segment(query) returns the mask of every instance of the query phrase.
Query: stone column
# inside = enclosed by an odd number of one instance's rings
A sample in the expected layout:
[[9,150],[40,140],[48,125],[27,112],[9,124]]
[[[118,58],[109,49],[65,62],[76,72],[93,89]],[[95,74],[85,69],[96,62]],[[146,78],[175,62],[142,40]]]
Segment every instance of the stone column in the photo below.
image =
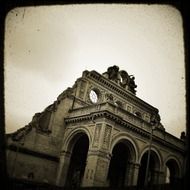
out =
[[134,163],[133,166],[133,175],[132,184],[130,185],[134,186],[137,186],[139,172],[140,164],[138,163]]
[[132,182],[133,172],[133,163],[132,162],[128,162],[127,165],[126,169],[125,178],[124,186],[127,187],[125,186],[130,186]]
[[151,183],[155,184],[159,184],[159,179],[160,171],[156,170],[155,170],[152,172],[153,182]]
[[71,155],[71,153],[69,152],[64,152],[66,151],[62,152],[60,156],[60,160],[57,173],[56,184],[58,186],[64,186],[66,181],[68,171]]
[[165,184],[166,182],[166,173],[163,171],[159,171],[158,174],[158,184]]
[[82,187],[93,187],[91,186],[98,187],[104,187],[109,185],[107,181],[108,170],[109,168],[110,157],[107,153],[99,151],[89,151],[87,159],[87,164],[85,170],[84,176],[82,182]]
[[128,162],[128,163],[125,179],[125,186],[136,186],[137,184],[139,169],[140,165],[137,163],[132,162]]

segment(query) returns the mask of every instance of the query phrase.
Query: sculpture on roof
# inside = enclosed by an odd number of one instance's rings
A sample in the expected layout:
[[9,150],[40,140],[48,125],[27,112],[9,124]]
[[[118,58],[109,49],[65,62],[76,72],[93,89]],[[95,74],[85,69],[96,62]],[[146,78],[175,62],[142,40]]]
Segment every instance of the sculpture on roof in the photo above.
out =
[[123,70],[122,70],[120,71],[119,72],[121,77],[120,86],[124,87],[125,88],[127,87],[125,86],[129,84],[129,80],[130,80],[129,76],[127,72]]
[[138,86],[135,84],[135,77],[132,75],[130,75],[129,84],[128,85],[131,91],[135,94],[136,92],[135,88]]
[[108,77],[111,81],[112,80],[117,83],[120,81],[119,72],[119,67],[114,65],[115,66],[110,67],[107,69]]
[[103,73],[103,76],[107,78],[112,81],[113,81],[118,84],[122,87],[130,91],[134,94],[136,94],[136,90],[134,89],[138,86],[135,83],[135,77],[133,75],[129,75],[126,71],[122,70],[119,71],[119,67],[115,65],[110,67],[107,70],[107,72]]

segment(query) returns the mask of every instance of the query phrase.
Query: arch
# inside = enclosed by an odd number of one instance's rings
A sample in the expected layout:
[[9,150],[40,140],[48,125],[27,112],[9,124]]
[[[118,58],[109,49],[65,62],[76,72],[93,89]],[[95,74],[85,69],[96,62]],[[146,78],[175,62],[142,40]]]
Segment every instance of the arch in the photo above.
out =
[[131,159],[131,161],[136,162],[137,162],[139,153],[137,143],[136,144],[135,140],[133,140],[131,136],[130,136],[125,133],[120,133],[118,134],[112,139],[110,149],[110,153],[112,152],[115,145],[121,142],[123,142],[128,147],[130,152],[133,156]]
[[168,162],[172,161],[174,165],[175,168],[179,170],[178,171],[177,175],[179,178],[182,174],[182,166],[178,158],[174,155],[170,155],[165,159],[164,164],[165,167],[167,163]]
[[130,158],[130,153],[129,149],[126,144],[122,141],[119,141],[114,147],[112,152],[112,156],[110,162],[108,174],[107,179],[109,183],[109,186],[113,188],[120,188],[125,186],[125,180],[128,168],[128,162]]
[[[71,130],[67,135],[67,136],[64,141],[61,150],[64,151],[72,150],[72,146],[76,143],[74,142],[77,141],[77,138],[73,138],[73,137],[77,137],[79,138],[82,133],[86,134],[88,137],[89,143],[89,147],[91,146],[92,138],[90,132],[86,127],[82,126],[80,127],[78,129],[78,127]],[[78,136],[75,135],[79,134],[78,135]]]
[[165,183],[169,183],[172,188],[179,187],[180,187],[181,170],[181,165],[179,161],[176,156],[172,155],[171,155],[167,157],[164,163],[165,169]]
[[80,187],[83,179],[86,166],[87,154],[88,154],[89,146],[89,138],[87,134],[83,132],[79,131],[76,133],[74,133],[68,143],[67,150],[72,153],[71,154],[68,167],[66,179],[66,187],[72,188],[76,188]]
[[[159,183],[158,174],[157,172],[159,172],[161,168],[163,162],[162,159],[161,155],[159,151],[159,149],[158,151],[154,145],[153,147],[152,145],[151,150],[149,148],[149,146],[146,146],[141,153],[140,157],[139,158],[139,162],[140,166],[139,171],[137,184],[138,186],[138,188],[144,188],[145,185],[151,186]],[[150,156],[149,162],[149,166],[147,169],[148,159],[149,149],[150,151]]]
[[[153,145],[151,147],[151,154],[152,152],[155,159],[157,157],[159,162],[157,164],[158,167],[156,169],[160,170],[162,165],[163,165],[163,159],[161,154],[159,150]],[[141,161],[141,160],[143,156],[147,151],[148,153],[149,147],[149,145],[147,145],[142,151],[139,158],[138,162],[140,165]]]

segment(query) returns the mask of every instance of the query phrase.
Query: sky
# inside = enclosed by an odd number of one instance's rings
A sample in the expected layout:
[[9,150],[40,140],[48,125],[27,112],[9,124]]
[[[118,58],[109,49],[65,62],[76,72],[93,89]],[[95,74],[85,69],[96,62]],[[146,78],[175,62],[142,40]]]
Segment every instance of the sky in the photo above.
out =
[[108,67],[116,65],[122,70],[126,70],[130,75],[134,75],[137,86],[137,92],[136,96],[159,109],[159,113],[161,117],[161,122],[167,131],[177,137],[180,137],[181,132],[185,130],[186,121],[185,102],[185,79],[184,56],[184,46],[183,37],[182,18],[178,10],[168,5],[139,5],[132,4],[128,5],[118,4],[94,4],[78,5],[49,6],[29,7],[16,8],[10,11],[7,16],[5,22],[5,58],[4,62],[5,76],[5,111],[6,133],[13,132],[29,123],[35,113],[43,111],[46,107],[54,102],[60,93],[61,93],[68,87],[72,87],[77,78],[81,77],[84,70],[95,70],[100,73],[106,72]]

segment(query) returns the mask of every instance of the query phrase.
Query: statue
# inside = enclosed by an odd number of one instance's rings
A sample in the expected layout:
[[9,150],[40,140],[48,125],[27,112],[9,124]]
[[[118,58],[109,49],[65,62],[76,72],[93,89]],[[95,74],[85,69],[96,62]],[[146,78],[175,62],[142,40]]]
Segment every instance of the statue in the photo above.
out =
[[185,132],[184,131],[182,132],[181,133],[180,139],[182,140],[185,140],[186,138]]
[[108,68],[107,72],[108,76],[109,79],[112,80],[117,83],[120,81],[119,71],[119,67],[114,65],[114,66]]
[[130,77],[129,79],[129,77],[128,73],[126,71],[122,70],[119,72],[121,77],[120,87],[121,85],[124,89],[126,86],[127,85],[128,85]]
[[130,77],[129,81],[129,85],[128,83],[130,91],[134,93],[135,95],[136,91],[135,88],[138,86],[136,85],[134,79],[135,81],[135,77],[132,75],[128,76]]
[[151,117],[150,122],[152,126],[154,126],[158,127],[160,123],[161,119],[159,114],[155,114],[157,115],[153,114]]
[[130,91],[135,94],[136,94],[136,90],[134,89],[138,86],[135,83],[135,77],[132,75],[128,75],[128,73],[126,71],[122,70],[119,71],[119,67],[115,65],[111,67],[108,67],[107,72],[103,73],[103,76],[115,82],[125,89],[129,90]]

